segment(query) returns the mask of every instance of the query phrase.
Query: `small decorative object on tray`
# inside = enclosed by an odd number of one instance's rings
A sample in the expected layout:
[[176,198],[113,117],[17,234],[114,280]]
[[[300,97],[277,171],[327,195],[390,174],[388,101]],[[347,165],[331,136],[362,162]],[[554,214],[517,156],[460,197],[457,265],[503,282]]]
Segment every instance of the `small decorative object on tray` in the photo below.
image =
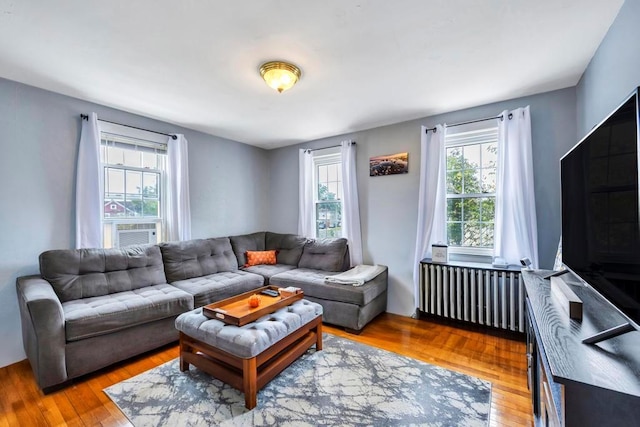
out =
[[261,299],[260,295],[253,295],[249,297],[248,302],[249,307],[254,308],[258,307],[260,305]]
[[297,294],[302,293],[302,290],[299,288],[291,286],[288,287],[279,289],[280,296],[286,298]]

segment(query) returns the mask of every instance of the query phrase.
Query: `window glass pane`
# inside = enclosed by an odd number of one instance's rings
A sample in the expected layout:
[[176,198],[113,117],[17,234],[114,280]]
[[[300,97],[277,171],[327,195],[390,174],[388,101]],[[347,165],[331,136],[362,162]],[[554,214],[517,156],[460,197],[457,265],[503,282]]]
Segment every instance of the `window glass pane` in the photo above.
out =
[[487,247],[493,247],[494,225],[493,223],[483,223],[481,226],[481,230],[482,246]]
[[341,208],[342,206],[340,202],[323,202],[316,204],[316,235],[319,237],[341,237],[342,233],[341,228],[342,224],[341,219]]
[[471,169],[467,169],[462,172],[463,176],[463,192],[466,194],[476,194],[481,193],[480,176],[479,170]]
[[107,194],[107,198],[118,196],[122,197],[124,194],[124,171],[122,170],[108,168],[107,171],[105,183],[105,191]]
[[143,152],[142,155],[142,167],[145,168],[154,169],[158,169],[158,158],[157,154],[149,152]]
[[493,222],[495,215],[495,198],[482,198],[481,201],[481,215],[480,220],[484,222]]
[[329,190],[326,184],[319,183],[318,188],[318,200],[322,201],[327,200],[329,200]]
[[337,167],[338,181],[341,182],[342,182],[342,165],[340,164],[338,164]]
[[480,246],[481,240],[481,228],[479,223],[475,222],[464,222],[463,225],[463,242],[462,246]]
[[141,167],[141,153],[132,149],[127,149],[129,150],[123,150],[124,160],[124,165],[127,166],[137,167]]
[[493,168],[497,167],[497,143],[486,143],[482,145],[482,167],[485,168],[489,167]]
[[143,173],[143,186],[142,193],[144,197],[149,197],[154,198],[158,197],[159,192],[158,189],[159,174],[155,173]]
[[480,204],[478,198],[469,198],[463,200],[463,221],[467,222],[468,221],[478,221],[480,218]]
[[318,166],[318,179],[320,183],[324,183],[326,184],[328,180],[328,166],[326,165],[320,165],[322,166]]
[[447,233],[448,245],[455,246],[461,246],[462,242],[462,232],[461,223],[447,223]]
[[328,187],[328,199],[331,200],[337,200],[338,187],[338,183],[336,182],[329,182]]
[[142,204],[142,215],[146,217],[158,217],[159,208],[158,201],[156,200],[147,200],[145,199]]
[[124,164],[124,150],[121,148],[112,146],[108,146],[106,150],[107,154],[107,158],[106,163],[114,165],[120,165]]
[[142,193],[142,173],[136,171],[126,170],[126,180],[125,182],[126,192],[129,199],[132,196],[140,196]]
[[447,183],[447,194],[462,194],[463,190],[462,183],[462,179],[463,173],[460,171],[456,171],[452,172],[448,172],[446,177]]
[[462,221],[462,199],[447,199],[447,221]]
[[337,182],[338,180],[338,165],[336,164],[332,164],[328,165],[328,181],[331,182]]
[[447,166],[447,170],[457,170],[461,169],[463,164],[462,151],[462,147],[456,147],[452,148],[446,148]]
[[495,193],[496,185],[496,169],[481,169],[482,183],[481,189],[483,193]]
[[480,167],[481,163],[480,155],[481,151],[480,145],[476,144],[474,145],[464,146],[463,150],[464,156],[464,168],[476,168]]

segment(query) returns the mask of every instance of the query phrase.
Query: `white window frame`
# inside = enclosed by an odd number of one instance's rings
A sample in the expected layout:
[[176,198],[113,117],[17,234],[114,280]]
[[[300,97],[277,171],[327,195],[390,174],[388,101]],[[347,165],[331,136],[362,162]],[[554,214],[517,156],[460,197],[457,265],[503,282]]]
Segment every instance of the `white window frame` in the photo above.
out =
[[153,169],[142,167],[137,167],[106,163],[103,160],[103,154],[104,146],[102,142],[105,138],[102,134],[107,134],[133,140],[131,145],[157,149],[166,153],[168,149],[167,137],[156,133],[107,122],[99,120],[101,148],[100,154],[101,162],[101,172],[105,177],[107,169],[116,169],[127,170],[145,173],[159,173],[158,185],[159,189],[158,200],[158,216],[115,218],[104,218],[104,209],[107,190],[105,185],[102,196],[102,208],[101,212],[103,235],[109,227],[111,231],[111,237],[105,236],[104,247],[114,247],[116,230],[118,225],[130,225],[133,229],[139,224],[156,224],[156,233],[158,242],[163,241],[165,237],[165,209],[167,185],[166,174],[166,168],[167,164],[166,155],[160,159],[162,163],[158,165],[158,169]]
[[[491,123],[482,122],[466,125],[462,125],[457,129],[453,130],[448,127],[445,137],[445,166],[446,164],[446,152],[447,148],[469,146],[491,142],[495,142],[496,146],[498,145],[498,125]],[[482,257],[493,256],[494,246],[488,247],[454,246],[449,245],[448,250],[451,254],[475,256]],[[497,188],[493,193],[466,193],[462,196],[457,194],[451,194],[447,192],[448,187],[446,183],[446,170],[445,173],[445,180],[446,206],[448,206],[448,200],[455,198],[483,198],[492,197],[495,202]],[[448,209],[445,221],[445,233],[448,243]],[[496,160],[496,178],[500,166]],[[494,231],[495,229],[495,209],[494,211]]]
[[[328,201],[319,200],[318,195],[319,197],[319,166],[324,166],[334,164],[338,164],[338,167],[341,168],[342,155],[341,154],[340,147],[332,147],[334,148],[322,149],[313,152],[313,196],[314,204],[313,215],[314,233],[317,238],[317,225],[320,218],[317,218],[318,204],[327,202]],[[334,202],[339,202],[341,207],[341,212],[344,212],[344,202],[342,198],[337,198]],[[340,231],[341,232],[340,236],[335,237],[343,237],[342,227]]]

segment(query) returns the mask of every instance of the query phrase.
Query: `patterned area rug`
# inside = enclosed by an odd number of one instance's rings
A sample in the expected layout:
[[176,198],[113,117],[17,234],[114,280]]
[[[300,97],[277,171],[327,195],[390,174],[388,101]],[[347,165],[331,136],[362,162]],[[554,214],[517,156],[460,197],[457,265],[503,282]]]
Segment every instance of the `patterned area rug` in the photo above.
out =
[[105,389],[105,393],[112,399],[135,426],[317,426],[321,425],[358,426],[418,425],[431,426],[486,426],[489,418],[491,387],[488,382],[335,336],[325,334],[323,350],[318,353],[311,349],[258,392],[258,406],[249,412],[244,406],[244,394],[192,367],[189,372],[180,373],[177,359]]

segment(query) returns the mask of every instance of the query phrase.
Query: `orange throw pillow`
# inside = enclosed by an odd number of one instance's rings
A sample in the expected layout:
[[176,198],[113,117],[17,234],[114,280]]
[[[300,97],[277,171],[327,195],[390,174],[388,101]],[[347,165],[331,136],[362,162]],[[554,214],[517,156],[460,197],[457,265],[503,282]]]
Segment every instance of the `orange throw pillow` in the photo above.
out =
[[277,262],[276,256],[278,251],[276,250],[271,250],[267,251],[246,251],[246,257],[247,263],[243,266],[246,267],[257,265],[275,265]]

